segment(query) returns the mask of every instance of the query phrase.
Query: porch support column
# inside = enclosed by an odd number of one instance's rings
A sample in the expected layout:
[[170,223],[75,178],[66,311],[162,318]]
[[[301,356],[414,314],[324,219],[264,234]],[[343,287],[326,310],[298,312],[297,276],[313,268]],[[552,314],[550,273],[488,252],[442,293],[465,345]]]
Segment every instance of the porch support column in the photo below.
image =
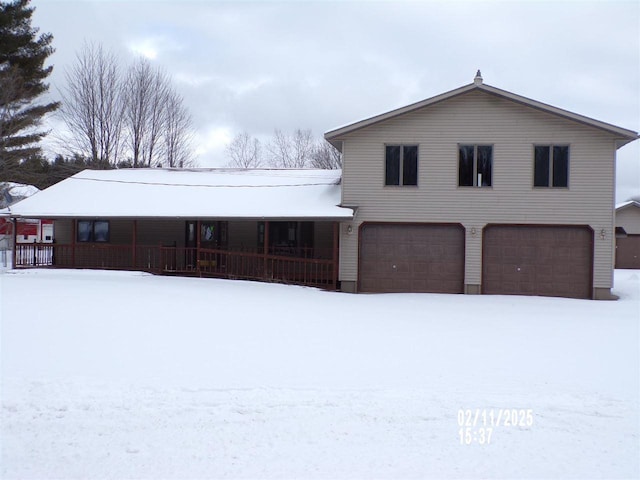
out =
[[268,265],[269,243],[269,221],[265,220],[264,233],[264,259],[263,274],[263,278],[266,280],[268,277],[267,271]]
[[333,261],[333,270],[332,274],[333,288],[335,289],[337,288],[338,276],[339,252],[339,222],[335,221],[333,224],[333,253],[332,257]]
[[201,221],[197,219],[196,226],[196,230],[195,234],[196,238],[196,269],[199,273],[200,271],[200,259],[201,237]]
[[71,266],[75,268],[76,241],[77,233],[77,231],[76,233],[77,225],[77,220],[75,219],[71,219],[72,224],[71,233]]
[[132,231],[132,268],[136,270],[136,264],[137,242],[137,220],[135,219],[133,220]]
[[18,221],[17,218],[15,218],[11,220],[12,233],[12,269],[16,269],[17,259],[16,261],[17,253],[17,225]]

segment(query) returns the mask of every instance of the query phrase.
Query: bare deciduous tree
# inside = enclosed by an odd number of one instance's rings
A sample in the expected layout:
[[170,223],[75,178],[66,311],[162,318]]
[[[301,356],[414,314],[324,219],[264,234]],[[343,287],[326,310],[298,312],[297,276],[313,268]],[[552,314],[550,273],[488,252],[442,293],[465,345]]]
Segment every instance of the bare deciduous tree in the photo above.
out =
[[89,158],[94,162],[107,162],[113,166],[151,167],[156,166],[180,167],[193,165],[191,142],[191,117],[184,104],[182,98],[171,86],[169,77],[163,70],[153,67],[147,60],[139,59],[132,64],[124,77],[120,74],[118,61],[113,54],[105,51],[100,45],[86,44],[77,56],[77,63],[66,73],[67,85],[63,95],[62,116],[72,137],[64,140],[71,152]]
[[311,163],[311,155],[313,151],[314,142],[311,131],[298,129],[290,136],[285,134],[281,130],[276,129],[272,140],[268,147],[271,165],[278,168],[303,168],[308,167]]
[[66,141],[72,151],[77,151],[97,162],[107,162],[113,165],[117,164],[122,144],[123,108],[120,68],[114,55],[104,50],[101,45],[85,44],[77,55],[75,65],[66,72],[66,87],[61,93],[63,100],[61,114],[71,134],[71,138]]
[[158,146],[160,142],[164,123],[166,119],[166,103],[170,88],[168,76],[159,68],[154,69],[146,59],[140,58],[134,62],[128,70],[123,89],[125,130],[127,134],[126,143],[131,156],[133,168],[142,166],[151,167],[160,163]]
[[321,139],[314,148],[311,157],[311,165],[313,168],[328,169],[342,169],[342,154],[335,147],[325,140]]
[[258,168],[261,164],[261,160],[260,156],[261,152],[261,146],[259,140],[251,137],[248,132],[242,132],[234,137],[234,138],[226,148],[226,152],[229,158],[228,166],[238,168]]
[[163,137],[164,141],[164,148],[163,152],[164,160],[163,165],[167,167],[185,167],[192,166],[194,162],[193,158],[192,141],[192,118],[185,106],[182,97],[174,91],[170,91],[167,97]]

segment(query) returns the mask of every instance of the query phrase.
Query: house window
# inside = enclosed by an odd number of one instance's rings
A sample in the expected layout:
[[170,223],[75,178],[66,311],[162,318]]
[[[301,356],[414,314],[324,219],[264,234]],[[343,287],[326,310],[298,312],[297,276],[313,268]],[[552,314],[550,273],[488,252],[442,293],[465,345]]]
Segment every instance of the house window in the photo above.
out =
[[569,146],[534,146],[534,187],[568,187],[569,154]]
[[410,185],[414,186],[417,185],[418,164],[418,149],[417,145],[387,145],[385,151],[385,185],[401,185],[406,186]]
[[[269,253],[277,255],[288,255],[304,257],[313,256],[314,238],[314,226],[313,222],[269,222]],[[258,222],[258,247],[261,252],[264,248],[265,234],[265,222]]]
[[89,221],[91,220],[79,220],[77,223],[77,242],[97,242],[104,243],[109,242],[110,234],[110,228],[109,221],[101,220]]
[[[228,223],[225,221],[213,221],[211,222],[202,222],[200,226],[200,243],[203,248],[227,248],[227,241]],[[187,241],[189,241],[189,236],[187,236]]]
[[490,145],[459,145],[459,186],[467,186],[492,187],[492,153],[493,147]]

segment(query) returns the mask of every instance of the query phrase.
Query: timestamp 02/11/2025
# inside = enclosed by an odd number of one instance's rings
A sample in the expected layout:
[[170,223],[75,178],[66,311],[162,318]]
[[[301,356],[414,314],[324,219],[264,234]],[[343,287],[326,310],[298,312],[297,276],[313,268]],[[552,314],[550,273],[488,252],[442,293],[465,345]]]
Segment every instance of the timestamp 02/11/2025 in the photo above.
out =
[[458,432],[459,441],[461,445],[469,445],[473,444],[486,445],[491,443],[493,434],[495,428],[500,428],[517,427],[523,429],[528,429],[532,427],[534,422],[533,409],[478,409],[459,409],[457,414]]

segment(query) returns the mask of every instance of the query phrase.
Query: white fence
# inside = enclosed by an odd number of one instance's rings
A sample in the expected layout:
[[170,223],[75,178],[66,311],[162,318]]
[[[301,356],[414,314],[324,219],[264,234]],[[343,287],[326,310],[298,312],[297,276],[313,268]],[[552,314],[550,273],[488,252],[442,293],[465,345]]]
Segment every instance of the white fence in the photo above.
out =
[[14,253],[10,250],[3,249],[1,250],[0,251],[0,270],[4,270],[9,269],[12,267],[12,253]]

